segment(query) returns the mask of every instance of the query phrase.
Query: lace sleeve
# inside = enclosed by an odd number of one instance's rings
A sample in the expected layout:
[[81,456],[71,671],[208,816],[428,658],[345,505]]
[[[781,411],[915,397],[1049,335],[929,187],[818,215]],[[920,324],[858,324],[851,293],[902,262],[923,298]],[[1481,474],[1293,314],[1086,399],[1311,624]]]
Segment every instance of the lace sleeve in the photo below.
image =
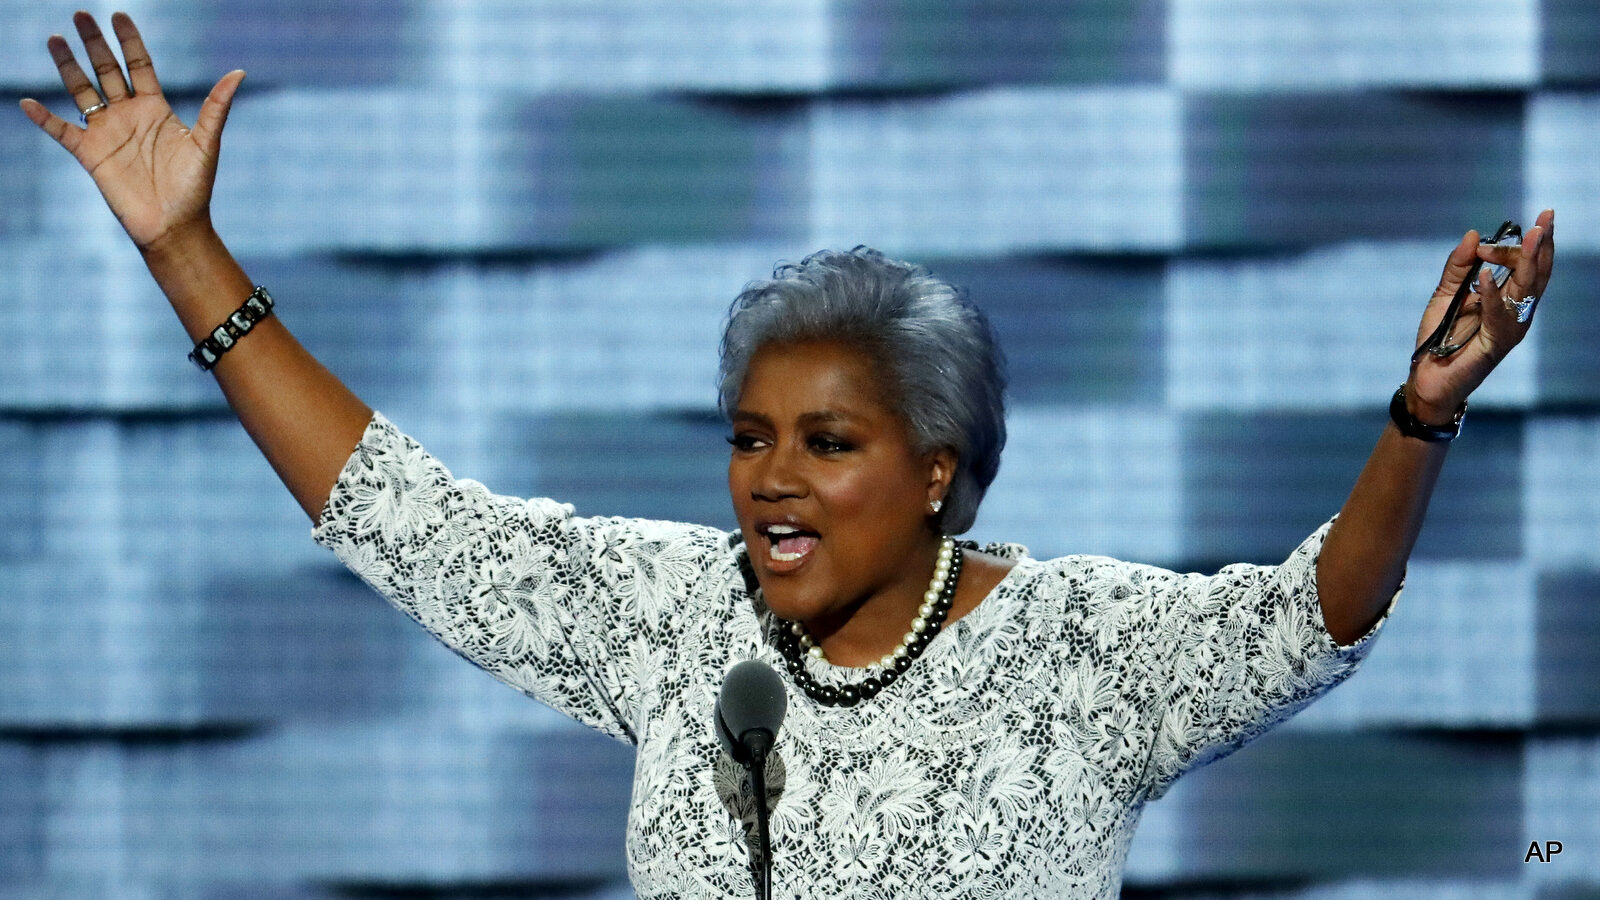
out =
[[460,655],[516,689],[614,737],[635,743],[642,695],[669,654],[675,628],[718,567],[718,551],[726,546],[726,533],[698,526],[636,519],[575,517],[573,507],[544,499],[525,500],[495,495],[475,481],[460,479],[376,412],[334,487],[312,536],[364,581]]
[[1158,698],[1153,748],[1148,768],[1149,799],[1159,798],[1182,773],[1222,758],[1300,710],[1350,676],[1369,652],[1394,606],[1394,597],[1373,629],[1353,644],[1340,646],[1326,630],[1317,593],[1315,564],[1330,522],[1309,537],[1279,566],[1233,565],[1212,576],[1177,575],[1170,590],[1156,596],[1155,636],[1147,670],[1159,683],[1152,689]]

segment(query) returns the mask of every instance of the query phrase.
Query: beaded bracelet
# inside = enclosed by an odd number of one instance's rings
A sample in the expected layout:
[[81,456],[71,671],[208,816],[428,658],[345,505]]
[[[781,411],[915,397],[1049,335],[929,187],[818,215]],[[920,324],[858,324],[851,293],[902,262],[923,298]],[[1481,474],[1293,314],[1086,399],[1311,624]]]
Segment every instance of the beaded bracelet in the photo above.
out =
[[230,349],[259,322],[271,314],[275,302],[264,286],[256,285],[251,295],[208,336],[196,344],[188,357],[201,371],[210,371],[216,364],[221,355]]

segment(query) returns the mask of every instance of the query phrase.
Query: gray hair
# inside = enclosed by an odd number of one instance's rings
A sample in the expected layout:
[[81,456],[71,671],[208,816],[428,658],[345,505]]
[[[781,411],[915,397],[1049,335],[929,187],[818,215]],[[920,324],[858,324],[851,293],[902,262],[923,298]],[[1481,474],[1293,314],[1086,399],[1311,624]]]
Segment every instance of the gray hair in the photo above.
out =
[[937,522],[944,532],[957,535],[971,528],[984,494],[996,476],[1006,436],[1004,400],[1006,377],[1003,357],[987,317],[957,288],[932,276],[925,268],[889,258],[867,247],[847,251],[822,251],[775,269],[772,279],[752,282],[733,300],[721,345],[719,408],[731,420],[750,361],[765,344],[834,339],[863,351],[876,360],[888,394],[886,405],[906,420],[914,449],[921,454],[946,447],[957,455],[957,466]]

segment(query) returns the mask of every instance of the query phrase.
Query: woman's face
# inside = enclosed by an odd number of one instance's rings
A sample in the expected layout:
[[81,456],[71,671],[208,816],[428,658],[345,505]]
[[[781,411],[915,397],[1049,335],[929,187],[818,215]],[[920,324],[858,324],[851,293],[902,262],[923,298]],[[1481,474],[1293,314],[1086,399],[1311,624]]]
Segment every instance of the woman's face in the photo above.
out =
[[734,510],[768,607],[783,619],[837,624],[873,597],[916,598],[926,589],[937,537],[929,524],[929,501],[944,497],[955,459],[947,450],[921,456],[914,451],[904,420],[885,406],[874,362],[861,352],[836,342],[813,341],[764,346],[751,361],[733,417],[729,484]]

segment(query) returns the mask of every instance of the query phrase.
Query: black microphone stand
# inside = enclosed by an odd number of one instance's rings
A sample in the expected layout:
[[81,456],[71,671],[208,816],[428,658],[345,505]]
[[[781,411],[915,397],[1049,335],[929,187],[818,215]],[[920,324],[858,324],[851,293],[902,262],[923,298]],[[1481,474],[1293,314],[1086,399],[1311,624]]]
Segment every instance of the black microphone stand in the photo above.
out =
[[756,900],[771,900],[772,860],[765,776],[765,764],[768,752],[773,741],[772,734],[764,729],[755,729],[746,733],[741,743],[748,752],[750,761],[746,765],[749,772],[756,805],[758,840],[757,858],[752,865]]
[[714,720],[716,734],[726,753],[747,769],[757,811],[757,849],[751,864],[755,900],[770,900],[772,893],[772,853],[765,771],[766,763],[784,715],[786,692],[780,678],[772,668],[756,660],[746,660],[735,665],[728,671],[716,701]]

